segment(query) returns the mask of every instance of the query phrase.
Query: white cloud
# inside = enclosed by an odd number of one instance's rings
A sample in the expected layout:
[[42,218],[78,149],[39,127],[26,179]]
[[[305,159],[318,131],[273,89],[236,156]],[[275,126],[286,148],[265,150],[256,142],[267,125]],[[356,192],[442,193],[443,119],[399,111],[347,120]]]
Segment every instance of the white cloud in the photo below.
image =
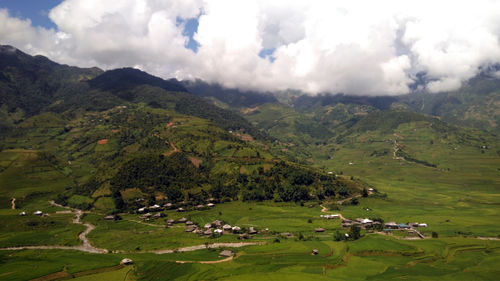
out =
[[461,83],[460,79],[451,77],[443,77],[439,79],[440,80],[429,82],[427,85],[427,89],[432,93],[454,90],[460,87]]
[[[39,53],[63,63],[108,68],[134,66],[164,77],[190,78],[197,77],[229,86],[268,90],[298,89],[310,92],[342,92],[350,94],[389,95],[407,93],[415,73],[425,72],[430,83],[425,86],[432,92],[456,89],[465,81],[478,73],[480,68],[500,63],[500,1],[485,0],[469,1],[329,1],[325,0],[309,1],[261,0],[257,1],[219,0],[129,0],[113,1],[87,0],[66,0],[49,12],[51,20],[57,25],[57,31],[32,27],[30,22],[9,16],[6,10],[0,10],[0,43],[12,44],[32,54]],[[201,13],[198,30],[193,38],[200,44],[197,54],[185,47],[189,39],[183,34],[184,26],[178,19],[196,18]],[[263,49],[274,49],[274,63],[258,55]]]

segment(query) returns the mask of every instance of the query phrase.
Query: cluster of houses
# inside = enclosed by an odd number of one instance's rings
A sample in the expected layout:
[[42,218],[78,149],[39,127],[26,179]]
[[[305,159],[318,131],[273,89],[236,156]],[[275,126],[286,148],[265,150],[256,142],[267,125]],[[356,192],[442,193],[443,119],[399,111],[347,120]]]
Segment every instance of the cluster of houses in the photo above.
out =
[[[138,213],[142,213],[150,211],[154,211],[169,210],[174,208],[174,205],[171,203],[167,203],[161,206],[157,204],[150,206],[142,207],[138,209],[137,210]],[[205,204],[201,204],[194,206],[195,211],[196,210],[201,210],[215,207],[215,203],[214,205],[215,199],[213,198],[209,198],[209,203]],[[175,208],[177,212],[182,212],[186,211],[186,209],[182,207]]]
[[209,236],[213,236],[215,235],[219,236],[225,234],[239,234],[239,239],[248,239],[252,235],[259,233],[254,227],[250,227],[246,233],[241,233],[242,229],[238,226],[232,226],[228,224],[224,224],[224,222],[220,220],[216,220],[210,223],[206,223],[203,227],[198,226],[197,224],[183,217],[176,221],[172,219],[166,220],[167,227],[171,227],[175,224],[185,224],[186,227],[185,232],[193,233],[201,235]]
[[[148,221],[152,219],[158,219],[166,216],[162,213],[159,211],[166,210],[174,208],[172,203],[167,203],[162,206],[156,204],[148,207],[142,207],[137,210],[138,213],[142,213],[147,212],[147,213],[141,215],[140,218],[145,221]],[[216,205],[213,203],[209,203],[205,205],[198,205],[193,208],[196,210],[201,210],[214,207]],[[175,210],[178,212],[182,212],[187,211],[182,207],[180,207]],[[157,212],[153,214],[152,212]]]
[[148,213],[141,215],[140,218],[145,221],[148,221],[152,219],[158,219],[166,216],[165,215],[164,213],[158,212],[154,214],[148,212]]
[[[418,232],[414,231],[417,228],[423,228],[429,226],[425,223],[417,223],[419,222],[405,224],[405,223],[388,222],[383,224],[384,232],[389,233],[393,230],[406,230],[410,234],[414,233],[419,234]],[[366,218],[358,218],[354,220],[347,219],[343,219],[341,226],[345,228],[350,227],[353,225],[357,225],[363,229],[371,229],[381,227],[382,223],[378,221],[374,221]]]
[[363,229],[366,229],[375,228],[381,225],[381,222],[372,220],[367,218],[356,218],[355,220],[347,219],[342,220],[341,226],[345,228],[352,227],[350,226],[356,225]]
[[419,223],[417,222],[405,224],[404,223],[388,222],[384,224],[384,231],[389,232],[392,230],[396,229],[405,230],[409,230],[417,228],[424,228],[428,226],[426,223]]

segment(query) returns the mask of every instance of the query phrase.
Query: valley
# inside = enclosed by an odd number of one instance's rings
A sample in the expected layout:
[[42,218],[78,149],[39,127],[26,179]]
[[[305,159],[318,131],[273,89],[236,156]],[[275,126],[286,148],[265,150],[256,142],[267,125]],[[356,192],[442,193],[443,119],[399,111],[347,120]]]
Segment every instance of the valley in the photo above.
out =
[[[0,64],[1,114],[0,155],[0,280],[103,280],[392,280],[495,280],[499,273],[500,249],[498,216],[500,209],[500,142],[493,116],[479,126],[467,127],[468,121],[444,115],[437,109],[431,113],[413,97],[287,96],[229,90],[205,83],[161,79],[135,69],[126,68],[108,71],[76,68],[60,65],[42,57],[32,57],[17,50],[15,54],[2,50]],[[494,100],[498,95],[497,81],[479,80],[456,92],[434,97],[462,95],[479,83],[482,92],[455,111],[460,112],[483,103],[482,95]],[[403,225],[422,224],[409,229],[402,226],[388,231],[385,224],[392,222]],[[131,265],[120,264],[126,258],[133,260]],[[221,255],[226,250],[232,251],[229,257]],[[323,215],[338,215],[330,220]]]

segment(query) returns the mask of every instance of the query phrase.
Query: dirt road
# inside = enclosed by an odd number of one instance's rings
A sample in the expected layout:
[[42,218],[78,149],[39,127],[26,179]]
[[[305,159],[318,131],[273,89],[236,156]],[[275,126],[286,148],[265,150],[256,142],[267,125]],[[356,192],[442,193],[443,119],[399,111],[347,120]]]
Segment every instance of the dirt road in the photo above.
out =
[[218,248],[225,247],[236,248],[245,246],[258,245],[266,244],[263,242],[245,242],[233,243],[230,242],[226,243],[216,243],[205,245],[205,244],[174,249],[156,250],[151,252],[157,254],[164,254],[178,252],[186,252],[200,250],[210,248]]

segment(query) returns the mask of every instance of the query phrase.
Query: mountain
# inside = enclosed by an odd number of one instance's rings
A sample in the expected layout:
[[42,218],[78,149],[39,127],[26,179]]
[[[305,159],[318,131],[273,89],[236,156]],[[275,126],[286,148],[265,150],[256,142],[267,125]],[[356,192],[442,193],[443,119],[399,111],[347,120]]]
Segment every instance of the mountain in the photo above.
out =
[[455,91],[444,92],[433,94],[428,93],[412,94],[400,97],[399,102],[418,112],[440,117],[443,121],[462,126],[493,131],[500,134],[500,79],[482,74],[470,80],[459,89]]
[[438,93],[418,92],[397,96],[348,96],[341,94],[334,95],[328,94],[322,94],[314,96],[304,94],[296,96],[286,104],[299,112],[321,116],[320,122],[330,121],[336,123],[349,120],[357,115],[379,110],[401,109],[438,117],[442,120],[455,125],[491,131],[500,134],[500,79],[490,75],[480,74],[468,81],[458,90]]
[[9,123],[18,121],[22,118],[32,116],[41,112],[41,111],[67,92],[72,91],[72,86],[82,81],[93,78],[102,73],[102,70],[95,68],[78,68],[57,64],[42,56],[38,56],[32,57],[11,46],[0,46],[0,90],[2,94],[0,98],[2,121],[1,126],[8,126]]
[[57,64],[43,57],[33,57],[11,47],[3,46],[1,67],[2,113],[6,118],[1,135],[0,180],[12,189],[1,190],[0,198],[17,197],[19,205],[36,195],[54,198],[59,203],[87,209],[103,205],[96,202],[114,202],[106,207],[106,212],[132,211],[143,205],[145,200],[148,204],[185,201],[189,204],[198,204],[212,197],[221,200],[255,200],[296,201],[332,197],[343,198],[360,192],[365,185],[362,181],[328,174],[322,170],[298,163],[295,156],[281,150],[281,146],[235,112],[221,108],[191,93],[177,80],[164,80],[136,69],[124,68],[104,72],[96,68],[84,69]]
[[122,68],[108,71],[88,81],[88,82],[92,88],[96,88],[105,91],[117,92],[126,91],[131,88],[142,85],[149,85],[149,86],[162,88],[163,90],[175,92],[187,92],[186,88],[179,82],[175,79],[165,80],[151,75],[145,72],[132,68]]
[[189,92],[195,95],[209,99],[215,99],[216,104],[221,103],[227,107],[235,109],[243,107],[254,107],[266,103],[275,103],[277,100],[272,93],[264,93],[256,91],[245,91],[234,88],[226,88],[216,83],[210,84],[198,79],[193,81],[189,80],[183,81],[182,84],[187,88]]

